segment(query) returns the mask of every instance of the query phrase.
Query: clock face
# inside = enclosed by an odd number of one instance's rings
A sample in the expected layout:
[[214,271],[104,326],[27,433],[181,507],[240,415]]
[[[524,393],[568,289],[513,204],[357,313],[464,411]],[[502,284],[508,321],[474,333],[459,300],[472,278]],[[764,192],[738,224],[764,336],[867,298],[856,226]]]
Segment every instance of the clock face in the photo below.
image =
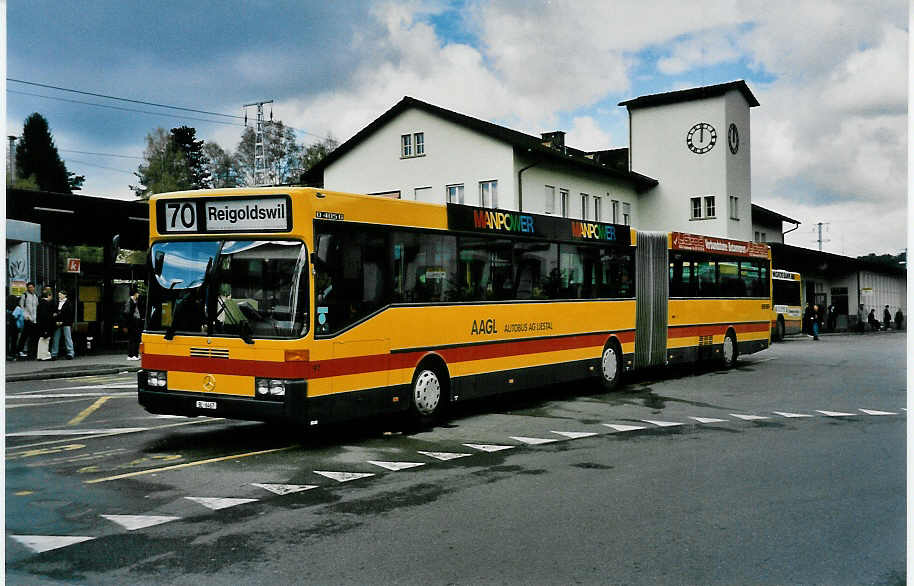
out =
[[716,130],[710,124],[702,122],[694,125],[687,133],[686,141],[688,148],[697,154],[702,154],[706,153],[712,149],[716,143],[717,137]]
[[737,127],[734,123],[730,123],[728,131],[728,145],[730,150],[732,154],[737,154],[739,147],[739,136]]

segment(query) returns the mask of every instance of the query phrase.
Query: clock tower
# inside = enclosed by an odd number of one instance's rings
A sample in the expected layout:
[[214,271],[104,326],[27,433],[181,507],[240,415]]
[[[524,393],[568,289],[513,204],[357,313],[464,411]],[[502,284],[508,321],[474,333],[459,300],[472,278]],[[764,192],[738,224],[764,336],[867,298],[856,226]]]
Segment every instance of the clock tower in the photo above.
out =
[[657,179],[659,184],[641,196],[639,203],[639,229],[678,231],[752,241],[750,154],[750,108],[760,105],[744,81],[727,83],[640,97],[619,103],[629,110],[630,146],[630,170]]

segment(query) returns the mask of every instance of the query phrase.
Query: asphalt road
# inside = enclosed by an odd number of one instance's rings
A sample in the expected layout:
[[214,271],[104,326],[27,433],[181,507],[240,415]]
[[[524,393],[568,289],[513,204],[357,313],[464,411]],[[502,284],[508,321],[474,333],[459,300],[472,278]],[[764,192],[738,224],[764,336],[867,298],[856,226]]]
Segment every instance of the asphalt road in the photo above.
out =
[[7,384],[6,578],[9,583],[85,582],[95,584],[152,583],[191,584],[284,583],[351,584],[380,583],[423,584],[903,584],[905,577],[905,352],[902,334],[798,338],[743,359],[735,370],[691,369],[659,371],[631,379],[619,392],[604,394],[586,386],[547,389],[461,406],[445,426],[405,436],[388,421],[363,422],[307,436],[257,423],[158,417],[145,413],[136,403],[129,376],[113,376]]

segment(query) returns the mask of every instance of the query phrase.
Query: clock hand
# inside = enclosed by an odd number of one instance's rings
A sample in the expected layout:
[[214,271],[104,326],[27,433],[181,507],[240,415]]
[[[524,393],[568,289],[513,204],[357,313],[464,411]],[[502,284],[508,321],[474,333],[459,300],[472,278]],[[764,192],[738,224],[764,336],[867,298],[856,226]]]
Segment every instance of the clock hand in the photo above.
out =
[[704,128],[703,124],[700,128],[700,138],[699,142],[703,143],[704,141],[704,137],[703,139],[704,133]]

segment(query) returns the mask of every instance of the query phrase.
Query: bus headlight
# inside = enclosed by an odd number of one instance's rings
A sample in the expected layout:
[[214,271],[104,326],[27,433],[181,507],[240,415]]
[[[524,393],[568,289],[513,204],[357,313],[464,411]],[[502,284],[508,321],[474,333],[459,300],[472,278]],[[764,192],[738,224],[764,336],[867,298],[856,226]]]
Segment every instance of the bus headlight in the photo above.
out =
[[255,390],[258,398],[281,399],[285,397],[287,381],[283,379],[261,378],[255,378]]
[[164,371],[147,371],[146,375],[147,377],[147,385],[151,387],[157,387],[161,388],[167,386],[167,373]]

